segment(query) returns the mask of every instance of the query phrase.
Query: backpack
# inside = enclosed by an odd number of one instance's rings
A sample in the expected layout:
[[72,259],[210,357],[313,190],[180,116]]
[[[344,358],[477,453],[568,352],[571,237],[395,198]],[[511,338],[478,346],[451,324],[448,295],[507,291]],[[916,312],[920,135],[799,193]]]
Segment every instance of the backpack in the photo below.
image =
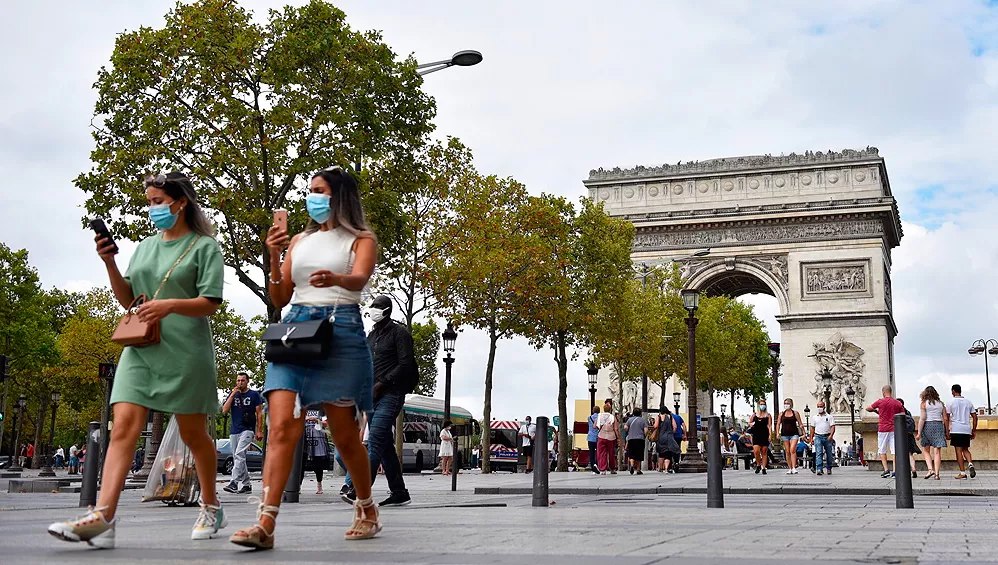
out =
[[906,429],[908,433],[915,433],[915,423],[913,418],[910,412],[906,410],[905,413],[906,425]]
[[[419,372],[418,362],[413,358],[410,370],[406,374],[402,375],[399,385],[401,390],[404,394],[410,394],[414,392],[419,382],[420,377]],[[397,334],[400,333],[405,334],[404,337],[412,341],[411,335],[405,325],[393,320],[395,325],[396,339],[403,338]],[[412,348],[414,349],[414,343]]]

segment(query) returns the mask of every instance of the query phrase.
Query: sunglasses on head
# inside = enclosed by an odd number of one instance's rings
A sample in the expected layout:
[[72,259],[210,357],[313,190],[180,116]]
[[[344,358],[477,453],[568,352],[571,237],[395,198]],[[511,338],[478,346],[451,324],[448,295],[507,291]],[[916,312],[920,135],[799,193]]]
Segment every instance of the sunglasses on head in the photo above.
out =
[[145,178],[145,186],[152,186],[158,188],[163,188],[168,180],[180,181],[181,180],[187,180],[186,177],[181,177],[174,179],[168,179],[165,174],[160,174],[156,175],[147,175]]
[[343,172],[343,168],[339,166],[332,166],[325,168],[320,172],[330,172],[341,173]]

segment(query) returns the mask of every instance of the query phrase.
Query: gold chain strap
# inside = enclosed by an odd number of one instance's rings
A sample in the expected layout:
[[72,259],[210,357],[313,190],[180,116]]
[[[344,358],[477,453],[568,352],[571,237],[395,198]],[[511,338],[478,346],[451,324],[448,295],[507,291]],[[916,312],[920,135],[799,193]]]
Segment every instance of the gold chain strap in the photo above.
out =
[[159,294],[174,271],[181,262],[191,250],[200,238],[198,234],[188,247],[169,270],[166,274],[159,287],[152,298],[152,300],[156,300]]

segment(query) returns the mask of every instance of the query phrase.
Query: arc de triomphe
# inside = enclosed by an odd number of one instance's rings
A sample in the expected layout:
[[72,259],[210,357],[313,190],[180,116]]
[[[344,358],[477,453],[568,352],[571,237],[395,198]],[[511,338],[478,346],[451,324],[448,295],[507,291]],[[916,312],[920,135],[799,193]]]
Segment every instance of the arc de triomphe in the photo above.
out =
[[[839,424],[848,424],[847,384],[855,388],[857,409],[880,395],[881,385],[894,382],[893,340],[897,333],[891,302],[891,249],[899,245],[902,233],[897,205],[891,191],[885,164],[876,147],[867,149],[729,158],[630,169],[594,170],[584,183],[594,201],[603,203],[608,214],[629,219],[636,227],[632,257],[635,262],[655,263],[678,259],[686,287],[698,289],[705,295],[763,293],[777,298],[781,333],[781,397],[792,397],[797,410],[814,405],[822,388],[819,375],[826,366],[833,373],[832,408]],[[849,439],[848,426],[839,425],[838,443]],[[708,256],[680,260],[709,247]],[[607,390],[609,376],[601,374],[601,392]]]

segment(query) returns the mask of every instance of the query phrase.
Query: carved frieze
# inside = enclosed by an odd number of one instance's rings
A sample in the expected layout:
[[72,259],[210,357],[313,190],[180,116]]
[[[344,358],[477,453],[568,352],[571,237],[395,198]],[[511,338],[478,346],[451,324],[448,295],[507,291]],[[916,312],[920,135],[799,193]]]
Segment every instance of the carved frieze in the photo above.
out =
[[837,239],[860,237],[880,236],[884,234],[884,228],[881,220],[857,220],[750,226],[699,230],[658,232],[643,232],[635,235],[633,247],[634,251],[643,251],[679,247],[713,247],[749,243],[780,242]]
[[[666,164],[656,167],[639,166],[629,169],[614,168],[608,170],[601,168],[590,171],[589,180],[623,179],[694,173],[747,170],[783,166],[793,166],[828,163],[839,163],[879,157],[879,150],[875,147],[869,147],[858,150],[845,149],[840,152],[831,151],[823,152],[806,151],[801,154],[794,153],[777,156],[768,155],[744,157],[712,159],[703,161],[680,162],[675,165]],[[801,176],[801,182],[806,185],[810,183],[810,176],[806,181]]]
[[889,273],[889,268],[885,266],[884,288],[885,296],[885,301],[888,311],[893,311],[891,282],[890,277],[887,273]]
[[870,260],[855,260],[848,261],[801,263],[801,286],[803,299],[837,298],[843,296],[872,296],[872,286],[870,280]]

